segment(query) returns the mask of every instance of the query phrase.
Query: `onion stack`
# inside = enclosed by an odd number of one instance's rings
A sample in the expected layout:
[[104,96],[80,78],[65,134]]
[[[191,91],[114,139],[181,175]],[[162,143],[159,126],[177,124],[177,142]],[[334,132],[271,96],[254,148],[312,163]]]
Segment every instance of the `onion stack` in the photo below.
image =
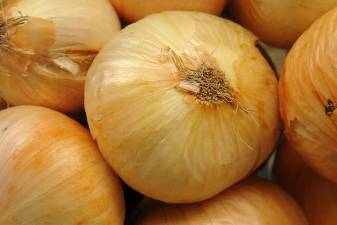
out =
[[78,123],[59,113],[51,110],[35,106],[19,106],[0,111],[0,225],[16,225],[20,224],[31,225],[90,225],[94,224],[99,225],[122,225],[124,221],[124,204],[122,187],[119,180],[102,158],[88,131],[82,127]]
[[138,217],[134,224],[137,225],[177,225],[187,224],[200,225],[221,225],[226,224],[245,225],[249,224],[256,225],[307,225],[306,219],[302,211],[291,197],[278,187],[268,182],[258,178],[250,178],[235,185],[212,199],[199,203],[183,205],[169,205],[160,203],[152,204],[148,204],[139,210]]
[[88,68],[91,64],[96,54],[111,37],[120,30],[120,25],[116,14],[108,0],[14,0],[0,0],[0,94],[10,105],[40,105],[64,112],[73,112],[83,109],[84,82]]
[[285,143],[277,158],[275,166],[275,173],[279,184],[289,192],[300,205],[303,209],[308,219],[309,225],[335,225],[337,220],[337,185],[330,181],[321,177],[308,167],[299,156],[293,148],[287,143]]
[[234,23],[218,17],[198,12],[171,11],[152,15],[127,27],[112,40],[98,55],[89,71],[85,91],[85,107],[91,132],[105,158],[113,168],[128,185],[147,196],[161,201],[173,203],[183,203],[194,202],[210,198],[254,171],[267,157],[272,150],[279,133],[279,120],[276,76],[255,45],[257,39],[253,34]]
[[323,14],[337,6],[337,0],[259,0],[233,0],[230,7],[234,18],[246,27],[251,30],[262,40],[268,44],[278,47],[286,48],[290,48],[299,36],[317,19]]
[[337,103],[337,7],[335,9],[326,14],[314,23],[297,41],[287,57],[284,72],[280,82],[280,92],[281,112],[287,137],[291,144],[298,152],[301,156],[315,171],[324,176],[337,183],[337,110]]

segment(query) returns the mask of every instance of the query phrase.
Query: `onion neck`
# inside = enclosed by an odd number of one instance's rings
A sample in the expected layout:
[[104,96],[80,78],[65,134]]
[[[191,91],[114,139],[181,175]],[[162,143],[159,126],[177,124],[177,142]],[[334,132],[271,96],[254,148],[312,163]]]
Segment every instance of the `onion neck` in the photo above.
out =
[[205,62],[198,63],[197,67],[193,69],[187,67],[184,63],[182,59],[171,49],[172,55],[172,59],[177,69],[180,78],[180,81],[177,86],[177,89],[187,93],[194,96],[198,102],[208,105],[212,105],[227,104],[237,111],[237,110],[248,111],[240,104],[238,97],[238,93],[231,86],[225,75],[222,71],[218,69],[216,65],[209,64]]

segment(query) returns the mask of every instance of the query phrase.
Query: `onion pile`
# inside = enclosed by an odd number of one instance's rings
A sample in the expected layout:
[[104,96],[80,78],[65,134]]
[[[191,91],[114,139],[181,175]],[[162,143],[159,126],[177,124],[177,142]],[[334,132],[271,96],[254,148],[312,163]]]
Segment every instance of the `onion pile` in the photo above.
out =
[[252,31],[265,42],[278,47],[289,48],[302,33],[317,19],[327,11],[337,6],[337,0],[277,0],[233,0],[230,5],[231,11],[235,19]]
[[298,40],[288,55],[286,60],[284,73],[281,77],[280,86],[280,92],[281,112],[288,140],[296,149],[301,156],[315,171],[324,176],[337,183],[337,110],[337,72],[337,7],[335,9],[326,14],[314,23]]
[[96,54],[111,37],[120,30],[120,24],[117,15],[108,0],[12,0],[1,0],[0,6],[0,94],[10,105],[39,105],[65,112],[71,112],[83,109],[84,82],[87,70],[91,64]]
[[20,224],[31,225],[82,225],[105,225],[109,224],[122,225],[124,221],[124,205],[122,188],[119,180],[102,158],[94,142],[86,129],[82,128],[78,123],[59,113],[51,110],[35,106],[20,106],[0,111],[0,225],[16,225]]
[[301,159],[294,149],[286,142],[278,156],[275,167],[276,167],[275,171],[278,181],[297,201],[303,209],[308,219],[310,225],[335,225],[337,220],[337,185],[334,183],[321,177],[309,168]]
[[155,204],[149,204],[139,211],[139,217],[134,224],[137,225],[176,225],[189,224],[215,225],[226,224],[245,225],[249,224],[260,225],[308,225],[302,211],[298,206],[285,192],[275,185],[261,179],[255,178],[250,178],[235,185],[212,199],[199,203],[183,205],[168,205],[159,203]]
[[133,22],[138,20],[148,15],[165,11],[170,10],[178,10],[199,11],[217,15],[220,15],[226,3],[226,0],[171,0],[167,1],[159,0],[110,0],[120,16],[124,19],[129,22]]
[[175,203],[183,203],[194,202],[210,198],[254,171],[266,158],[272,150],[279,133],[279,124],[277,90],[277,81],[274,73],[255,45],[256,37],[238,25],[222,18],[198,12],[186,12],[172,11],[149,16],[127,27],[114,38],[98,55],[89,71],[85,91],[85,107],[91,132],[105,158],[125,182],[138,191],[149,197],[166,202]]

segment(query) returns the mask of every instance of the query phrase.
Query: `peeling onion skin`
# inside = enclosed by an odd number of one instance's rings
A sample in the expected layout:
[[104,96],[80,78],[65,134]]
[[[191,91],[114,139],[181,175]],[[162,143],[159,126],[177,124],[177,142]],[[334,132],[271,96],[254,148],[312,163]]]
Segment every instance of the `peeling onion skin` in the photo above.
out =
[[238,22],[250,30],[251,30],[263,41],[270,45],[283,48],[290,48],[299,36],[317,19],[325,13],[337,6],[337,0],[259,0],[233,0],[229,6],[231,13]]
[[164,11],[173,10],[199,11],[216,15],[220,15],[225,7],[226,0],[172,0],[168,1],[156,0],[110,0],[120,16],[124,19],[129,22],[134,22],[145,17],[146,16],[155,13],[159,13]]
[[275,166],[275,174],[278,182],[284,189],[290,193],[303,209],[310,225],[335,225],[337,220],[337,185],[334,183],[320,176],[307,166],[293,148],[288,143],[284,143],[282,149],[278,154]]
[[[127,27],[110,42],[98,55],[89,71],[85,91],[85,106],[90,130],[105,158],[124,181],[134,189],[151,198],[170,203],[186,203],[199,201],[212,197],[254,171],[266,158],[271,152],[278,136],[280,121],[278,111],[277,82],[274,73],[255,45],[256,37],[238,25],[219,17],[198,12],[171,11],[150,16]],[[201,63],[208,63],[222,72],[230,85],[238,94],[237,101],[251,111],[236,110],[227,103],[213,104],[202,103],[193,95],[180,90],[179,86],[184,82],[170,56],[166,51],[169,46],[188,65],[193,68]]]
[[337,7],[335,9],[326,14],[313,24],[298,40],[287,56],[284,71],[279,85],[281,113],[285,129],[285,133],[290,143],[298,152],[307,164],[321,175],[337,183],[337,114],[333,107],[326,111],[329,100],[333,104],[337,102],[337,91],[335,90],[337,86],[337,25]]
[[108,224],[115,225],[122,225],[124,221],[124,198],[120,180],[105,162],[98,150],[88,131],[76,122],[65,116],[52,110],[36,106],[19,106],[0,111],[0,224],[7,225],[16,225],[20,224],[33,225],[76,225],[80,224],[87,225],[104,225]]
[[211,199],[199,203],[183,205],[169,205],[161,203],[148,204],[139,210],[139,216],[136,220],[135,225],[150,225],[154,224],[159,225],[222,225],[226,224],[235,225],[307,225],[306,219],[302,211],[292,198],[279,187],[260,178],[248,178]]
[[78,112],[83,110],[84,84],[86,73],[93,59],[104,44],[120,30],[120,23],[116,13],[108,0],[21,0],[2,2],[4,18],[25,18],[25,22],[8,30],[9,37],[7,41],[12,46],[8,48],[0,45],[0,94],[10,105],[39,105],[63,112]]

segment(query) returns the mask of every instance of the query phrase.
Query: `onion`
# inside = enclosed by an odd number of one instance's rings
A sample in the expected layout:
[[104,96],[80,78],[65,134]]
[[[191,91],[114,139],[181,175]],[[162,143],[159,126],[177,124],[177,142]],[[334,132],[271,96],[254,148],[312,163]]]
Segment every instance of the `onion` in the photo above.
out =
[[19,106],[0,111],[0,224],[13,225],[23,224],[28,225],[69,225],[88,224],[104,225],[109,224],[122,225],[124,218],[124,207],[122,187],[119,180],[102,158],[88,131],[72,120],[57,112],[37,106]]
[[172,0],[168,1],[158,0],[110,0],[120,16],[124,19],[129,22],[133,22],[138,20],[148,15],[165,11],[170,10],[178,10],[199,11],[217,15],[220,15],[223,10],[227,0]]
[[101,151],[109,163],[128,185],[147,196],[164,202],[179,203],[195,202],[212,197],[252,172],[265,160],[272,150],[279,132],[279,124],[277,90],[277,82],[274,73],[255,45],[256,38],[249,32],[234,23],[215,16],[198,12],[186,12],[173,11],[153,15],[127,27],[112,40],[98,55],[89,71],[85,91],[85,106],[91,133],[97,141]]
[[304,31],[319,17],[329,10],[337,6],[337,0],[278,0],[232,0],[230,6],[231,12],[236,20],[252,31],[267,44],[273,45],[278,47],[289,48]]
[[337,41],[337,7],[317,21],[302,35],[291,50],[287,57],[285,65],[285,70],[280,83],[280,92],[281,112],[287,136],[292,146],[294,146],[301,156],[315,171],[337,183],[337,114],[335,110],[337,105]]
[[40,105],[64,112],[80,111],[83,107],[84,83],[87,70],[96,54],[107,41],[121,28],[116,14],[108,0],[14,0],[12,1],[0,1],[0,54],[0,94],[10,105]]
[[170,205],[158,203],[156,204],[150,204],[139,210],[139,216],[136,220],[135,225],[180,225],[184,224],[220,225],[228,224],[243,225],[299,225],[308,225],[302,211],[289,195],[278,187],[270,183],[259,178],[250,178],[235,185],[212,199],[199,203],[184,205]]
[[337,220],[337,188],[336,184],[321,177],[309,168],[301,159],[294,149],[290,147],[289,143],[286,143],[279,154],[276,163],[275,168],[278,181],[298,202],[303,209],[308,219],[310,225],[335,225]]

